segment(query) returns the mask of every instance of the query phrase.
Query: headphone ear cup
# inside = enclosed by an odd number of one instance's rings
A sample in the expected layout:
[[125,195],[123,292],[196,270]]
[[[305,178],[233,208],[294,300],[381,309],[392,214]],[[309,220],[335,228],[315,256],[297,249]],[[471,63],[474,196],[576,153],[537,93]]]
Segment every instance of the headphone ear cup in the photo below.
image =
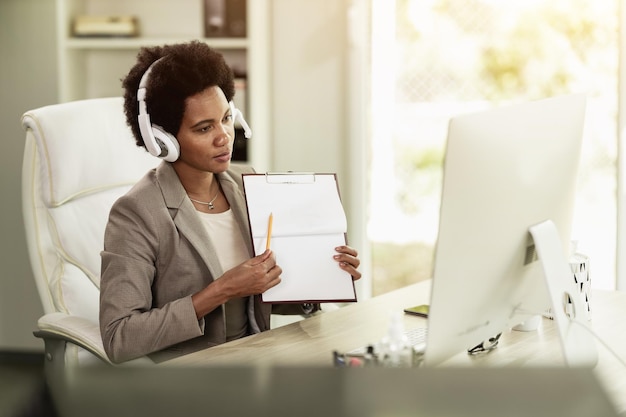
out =
[[160,157],[166,161],[171,162],[175,161],[179,158],[180,152],[180,147],[178,142],[176,138],[158,125],[152,124],[152,132],[156,141],[161,149],[165,151],[165,155]]

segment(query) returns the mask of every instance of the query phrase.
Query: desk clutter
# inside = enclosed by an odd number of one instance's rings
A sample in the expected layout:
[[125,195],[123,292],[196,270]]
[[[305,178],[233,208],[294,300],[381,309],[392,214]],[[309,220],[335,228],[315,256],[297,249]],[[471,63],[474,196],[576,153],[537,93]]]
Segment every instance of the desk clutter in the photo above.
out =
[[393,312],[390,317],[388,333],[380,342],[357,348],[345,353],[333,351],[333,366],[338,367],[368,367],[375,366],[402,368],[417,367],[421,364],[425,348],[427,327],[414,327],[405,331],[401,312]]
[[422,362],[423,352],[416,346],[411,346],[403,347],[395,351],[383,349],[377,349],[376,345],[368,345],[364,353],[351,352],[341,353],[337,351],[333,351],[333,365],[336,367],[377,367],[404,368],[419,367]]
[[[572,278],[577,289],[577,293],[572,296],[579,296],[584,306],[586,315],[588,320],[591,320],[591,281],[589,271],[589,256],[576,252],[576,245],[573,241],[572,245],[573,247],[569,262],[572,274]],[[568,298],[565,302],[565,307],[568,314],[570,313],[573,308],[573,304],[572,300]],[[543,315],[545,318],[554,319],[554,313],[550,308]]]
[[[402,313],[394,311],[390,317],[387,335],[377,343],[357,348],[344,353],[334,350],[332,359],[334,367],[376,367],[405,368],[420,367],[423,363],[426,347],[426,340],[428,332],[428,327],[415,327],[405,330],[402,319]],[[499,333],[466,350],[469,355],[476,355],[492,351],[498,346],[502,333]]]

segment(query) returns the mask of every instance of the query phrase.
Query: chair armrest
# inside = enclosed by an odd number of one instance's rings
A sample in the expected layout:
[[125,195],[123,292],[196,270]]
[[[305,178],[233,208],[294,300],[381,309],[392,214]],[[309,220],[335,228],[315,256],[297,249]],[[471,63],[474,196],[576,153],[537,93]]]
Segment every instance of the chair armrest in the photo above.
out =
[[81,317],[80,317],[57,312],[43,315],[38,321],[38,330],[34,332],[35,336],[43,339],[60,340],[74,344],[88,351],[103,361],[108,364],[112,364],[104,350],[99,327],[96,323]]

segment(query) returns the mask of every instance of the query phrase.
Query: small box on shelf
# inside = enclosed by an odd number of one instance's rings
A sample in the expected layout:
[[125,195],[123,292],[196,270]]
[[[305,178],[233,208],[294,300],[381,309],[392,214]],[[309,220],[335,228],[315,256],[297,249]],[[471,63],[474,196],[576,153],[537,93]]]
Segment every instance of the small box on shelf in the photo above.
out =
[[133,16],[98,16],[83,15],[74,17],[71,30],[72,36],[77,37],[135,37],[139,35],[139,23],[137,18]]

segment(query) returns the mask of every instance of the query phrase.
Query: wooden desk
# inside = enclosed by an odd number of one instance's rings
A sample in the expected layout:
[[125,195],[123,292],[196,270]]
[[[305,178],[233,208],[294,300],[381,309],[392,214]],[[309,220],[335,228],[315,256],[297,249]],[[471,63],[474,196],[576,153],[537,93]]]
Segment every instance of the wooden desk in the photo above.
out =
[[[401,309],[407,306],[428,303],[430,295],[430,281],[426,281],[333,311],[325,312],[305,320],[168,361],[164,366],[247,365],[283,365],[306,366],[313,365],[332,366],[332,351],[336,350],[344,352],[380,340],[385,334],[389,318],[388,311]],[[449,361],[450,365],[501,367],[532,366],[564,366],[564,361],[553,320],[544,319],[539,331],[523,332],[510,331],[503,334],[498,348],[486,355],[472,356],[462,353]],[[594,291],[592,302],[592,325],[594,332],[622,357],[626,359],[626,293],[607,291]],[[626,412],[626,367],[598,342],[599,361],[595,372],[619,411]],[[404,314],[405,327],[409,328],[426,325],[426,319]]]

